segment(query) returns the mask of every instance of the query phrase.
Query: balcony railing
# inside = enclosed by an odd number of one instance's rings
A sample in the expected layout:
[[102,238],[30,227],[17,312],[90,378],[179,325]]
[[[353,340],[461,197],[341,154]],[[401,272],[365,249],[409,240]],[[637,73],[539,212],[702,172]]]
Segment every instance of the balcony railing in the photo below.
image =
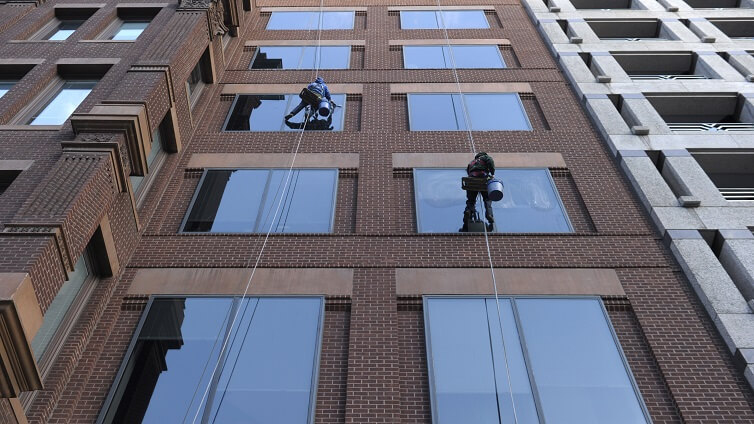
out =
[[664,38],[654,37],[604,37],[606,38],[599,38],[604,41],[628,41],[632,42],[647,41],[668,41]]
[[721,131],[728,132],[754,132],[754,123],[667,123],[668,127],[674,132],[690,133],[691,132],[717,132]]
[[668,74],[664,75],[656,74],[658,75],[650,74],[645,75],[629,75],[632,80],[694,80],[709,79],[703,75],[695,75],[673,74]]
[[718,188],[723,197],[728,201],[754,201],[754,187],[752,188]]

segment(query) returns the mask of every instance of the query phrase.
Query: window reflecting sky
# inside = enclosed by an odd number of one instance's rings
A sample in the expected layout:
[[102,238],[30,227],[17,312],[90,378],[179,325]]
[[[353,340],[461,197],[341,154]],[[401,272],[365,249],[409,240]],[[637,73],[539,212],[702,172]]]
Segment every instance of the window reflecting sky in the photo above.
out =
[[15,83],[15,81],[0,81],[0,98],[1,98],[12,88]]
[[61,89],[49,103],[28,122],[29,125],[62,125],[88,95],[96,84],[96,81],[69,81],[64,83]]
[[[296,125],[285,125],[284,116],[296,106],[301,100],[298,94],[281,94],[279,95],[239,95],[231,112],[225,130],[230,131],[300,131],[300,127]],[[323,129],[334,131],[342,131],[345,113],[346,101],[346,94],[331,94],[332,99],[339,107],[335,108],[332,114],[332,120],[319,117],[319,122],[314,125],[307,124],[307,130]],[[292,118],[291,123],[298,124],[304,121],[305,111],[301,111],[296,117]]]
[[317,46],[272,46],[266,47],[264,46],[259,48],[251,67],[253,69],[313,69],[317,68],[315,60],[319,60],[319,69],[346,69],[349,67],[351,46],[321,46],[319,55],[317,52]]
[[61,20],[57,28],[48,35],[45,39],[49,40],[58,41],[66,40],[68,38],[83,24],[84,20]]
[[[319,12],[313,11],[293,11],[289,12],[272,12],[266,28],[268,30],[317,30],[319,27]],[[351,11],[328,11],[322,13],[322,30],[353,29],[355,12]]]
[[118,30],[111,38],[113,40],[136,40],[141,33],[146,29],[149,24],[149,21],[127,21],[122,23],[122,24]]
[[[504,183],[504,198],[500,201],[492,203],[497,231],[514,233],[529,232],[568,232],[572,231],[556,190],[547,169],[510,168],[496,170],[496,177]],[[463,222],[463,212],[465,208],[466,192],[461,189],[461,178],[466,176],[465,169],[441,169],[419,168],[414,170],[414,182],[419,232],[457,232]],[[483,208],[478,200],[477,206],[480,216],[483,216]]]
[[443,22],[448,29],[480,29],[489,28],[489,24],[484,14],[484,10],[447,10],[443,11],[400,11],[401,29],[441,29]]
[[449,131],[466,130],[466,114],[471,121],[471,128],[475,131],[531,131],[531,126],[518,94],[514,93],[464,93],[462,99],[460,94],[445,93],[421,94],[408,94],[409,122],[411,131]]
[[408,69],[433,69],[452,68],[455,61],[456,68],[504,68],[505,64],[499,49],[496,45],[452,45],[452,58],[451,51],[447,46],[403,46],[404,62],[404,67]]

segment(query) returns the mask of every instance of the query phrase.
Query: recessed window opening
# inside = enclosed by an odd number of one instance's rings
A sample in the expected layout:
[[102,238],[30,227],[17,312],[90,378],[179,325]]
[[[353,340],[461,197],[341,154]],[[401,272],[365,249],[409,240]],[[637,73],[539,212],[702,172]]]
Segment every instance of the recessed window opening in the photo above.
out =
[[708,20],[730,38],[735,39],[754,39],[754,19],[732,18],[724,19],[726,18],[709,18]]
[[555,297],[501,297],[498,303],[494,297],[431,297],[424,298],[425,327],[433,423],[528,423],[551,422],[594,424],[608,423],[625,424],[649,423],[648,413],[600,298]]
[[[269,231],[277,233],[330,233],[333,227],[338,174],[338,169],[294,169],[285,189],[288,169],[211,169],[206,171],[198,187],[183,226],[183,232],[234,233],[261,233]],[[285,197],[281,203],[280,198],[284,193]],[[280,202],[280,208],[275,216]]]
[[599,9],[603,10],[622,9],[632,9],[632,0],[571,0],[571,2],[576,9]]
[[[225,131],[300,131],[302,127],[304,118],[304,111],[290,121],[286,121],[282,118],[301,101],[298,94],[265,94],[263,95],[237,95],[225,124]],[[346,94],[331,94],[332,100],[338,105],[329,116],[324,118],[318,115],[310,117],[304,129],[308,131],[342,131],[344,127],[344,121],[346,105]]]
[[10,186],[22,171],[20,170],[0,170],[0,195],[2,195]]
[[158,14],[161,9],[157,8],[125,7],[117,9],[117,18],[102,32],[98,38],[119,41],[135,41],[148,26],[154,17]]
[[193,68],[186,81],[187,96],[188,96],[190,108],[193,108],[199,100],[201,93],[205,86],[207,84],[211,82],[211,67],[209,54],[209,50],[207,49]]
[[746,105],[745,98],[736,94],[698,94],[688,95],[680,94],[644,94],[647,99],[661,116],[673,132],[715,132],[719,131],[736,132],[749,132],[754,131],[754,114]]
[[99,9],[93,8],[63,7],[59,7],[55,9],[55,14],[54,18],[34,35],[32,39],[56,41],[62,41],[67,39],[88,19]]
[[259,47],[251,64],[251,69],[348,69],[351,55],[351,46],[330,46],[324,45],[320,47],[314,46],[261,46]]
[[[110,424],[154,423],[178,423],[186,417],[198,417],[197,423],[264,423],[269,424],[310,423],[314,421],[317,376],[324,310],[322,297],[292,297],[158,297],[151,301],[135,334],[98,421]],[[225,350],[223,341],[227,336],[230,341]]]
[[170,118],[170,113],[169,111],[158,127],[152,134],[152,140],[149,147],[149,152],[146,159],[147,165],[146,175],[133,175],[129,176],[131,186],[138,204],[144,197],[144,195],[148,190],[154,180],[159,169],[162,165],[166,157],[165,146],[169,145],[174,132]]
[[[464,131],[470,126],[473,131],[530,131],[532,128],[521,101],[517,93],[462,93],[463,100],[459,94],[443,93],[421,94],[408,94],[409,124],[411,131]],[[471,122],[467,124],[466,114]]]
[[692,155],[718,189],[725,199],[732,202],[745,201],[754,201],[754,151],[692,151]]
[[419,11],[403,10],[400,13],[400,25],[401,29],[443,29],[443,27],[450,29],[484,29],[489,28],[489,23],[483,10],[447,10],[439,11],[423,10]]
[[11,65],[0,65],[0,99],[11,90],[15,84],[23,78],[34,66],[33,64],[15,64]]
[[[503,233],[548,233],[571,232],[572,228],[566,212],[548,169],[526,168],[497,169],[495,176],[503,182],[505,195],[501,201],[492,202],[495,220],[495,231]],[[461,178],[467,176],[465,169],[445,168],[416,168],[414,172],[414,187],[417,218],[417,228],[419,233],[456,233],[463,223],[466,196],[466,192],[461,189]],[[483,217],[483,207],[477,204],[477,209]]]
[[741,7],[741,0],[684,0],[688,5],[695,9],[716,9],[733,8],[737,8]]
[[500,49],[497,45],[458,45],[444,46],[440,45],[426,46],[408,46],[403,46],[404,68],[409,69],[439,69],[452,68],[454,64],[456,68],[506,68]]
[[29,125],[59,125],[63,124],[90,93],[98,81],[94,80],[66,80],[53,90],[53,93],[40,109],[29,118],[25,123]]
[[[266,27],[267,30],[318,30],[320,27],[320,13],[316,11],[284,11],[279,12],[272,12]],[[350,30],[354,28],[355,11],[326,11],[321,13],[321,30]]]
[[697,55],[691,52],[613,52],[612,55],[619,64],[633,80],[686,80],[719,78],[709,67],[702,66]]
[[586,22],[599,38],[604,40],[625,41],[660,40],[661,39],[672,39],[669,33],[663,29],[662,21],[655,19],[631,20],[599,19],[587,19]]

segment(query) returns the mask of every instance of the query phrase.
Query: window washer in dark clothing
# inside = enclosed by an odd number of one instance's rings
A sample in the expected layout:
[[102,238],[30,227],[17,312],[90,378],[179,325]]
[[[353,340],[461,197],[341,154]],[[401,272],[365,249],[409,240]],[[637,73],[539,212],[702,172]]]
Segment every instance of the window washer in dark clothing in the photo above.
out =
[[[332,105],[331,95],[327,86],[324,81],[321,77],[317,77],[314,81],[307,86],[307,89],[312,92],[317,94],[320,97],[325,97]],[[316,104],[312,104],[308,103],[302,98],[301,102],[288,114],[285,117],[286,122],[296,115],[308,105],[310,105],[315,111],[319,106]]]
[[288,128],[293,129],[317,130],[322,131],[333,130],[334,128],[332,124],[332,113],[330,113],[326,119],[317,119],[316,117],[312,117],[308,122],[290,122],[289,120],[285,120],[285,124]]
[[[494,220],[492,207],[492,203],[486,190],[482,191],[473,191],[467,190],[467,198],[463,221],[463,226],[460,231],[464,232],[468,230],[468,224],[472,215],[476,210],[476,204],[477,194],[481,194],[483,200],[485,211],[485,216],[488,222],[487,227],[488,231],[492,231]],[[467,165],[467,176],[477,178],[483,178],[487,181],[494,178],[495,166],[493,158],[484,152],[478,152],[473,160]]]

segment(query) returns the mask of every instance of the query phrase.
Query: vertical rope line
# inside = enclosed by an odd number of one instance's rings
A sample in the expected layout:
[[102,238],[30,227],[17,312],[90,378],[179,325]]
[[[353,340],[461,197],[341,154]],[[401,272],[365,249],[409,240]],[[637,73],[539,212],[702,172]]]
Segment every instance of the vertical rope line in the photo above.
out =
[[[499,295],[489,241],[488,233],[486,225],[483,225],[484,229],[485,242],[487,255],[495,296],[495,300],[497,311],[497,316],[500,332],[506,369],[506,374],[513,415],[515,423],[518,424],[518,417],[513,393],[509,363],[506,343],[504,337]],[[463,92],[460,83],[454,53],[450,41],[441,0],[437,0],[438,9],[447,47],[450,55],[452,69],[458,93],[460,98],[466,124],[466,130],[468,139],[472,154],[476,154],[476,149],[471,126],[471,122]],[[477,199],[481,196],[477,195]]]
[[[262,257],[274,225],[275,220],[279,213],[289,185],[293,171],[294,164],[298,153],[305,129],[309,119],[309,114],[306,114],[305,119],[295,145],[282,193],[278,202],[276,208],[253,267],[248,279],[241,300],[245,299],[247,295],[257,269]],[[225,336],[220,352],[217,363],[213,370],[206,388],[204,391],[196,412],[192,420],[192,424],[195,424],[203,405],[206,400],[219,364],[226,349],[233,333],[232,329],[238,317],[241,308],[237,308],[230,326],[231,331]],[[318,51],[321,44],[321,37],[323,13],[323,6],[324,0],[320,0],[317,43]],[[249,301],[245,302],[243,316],[245,316]],[[319,63],[315,63],[315,76],[319,69]],[[194,396],[188,404],[188,408],[192,407]],[[245,267],[247,269],[251,262],[250,256]],[[237,336],[237,331],[233,338]],[[198,384],[202,384],[200,379]]]

